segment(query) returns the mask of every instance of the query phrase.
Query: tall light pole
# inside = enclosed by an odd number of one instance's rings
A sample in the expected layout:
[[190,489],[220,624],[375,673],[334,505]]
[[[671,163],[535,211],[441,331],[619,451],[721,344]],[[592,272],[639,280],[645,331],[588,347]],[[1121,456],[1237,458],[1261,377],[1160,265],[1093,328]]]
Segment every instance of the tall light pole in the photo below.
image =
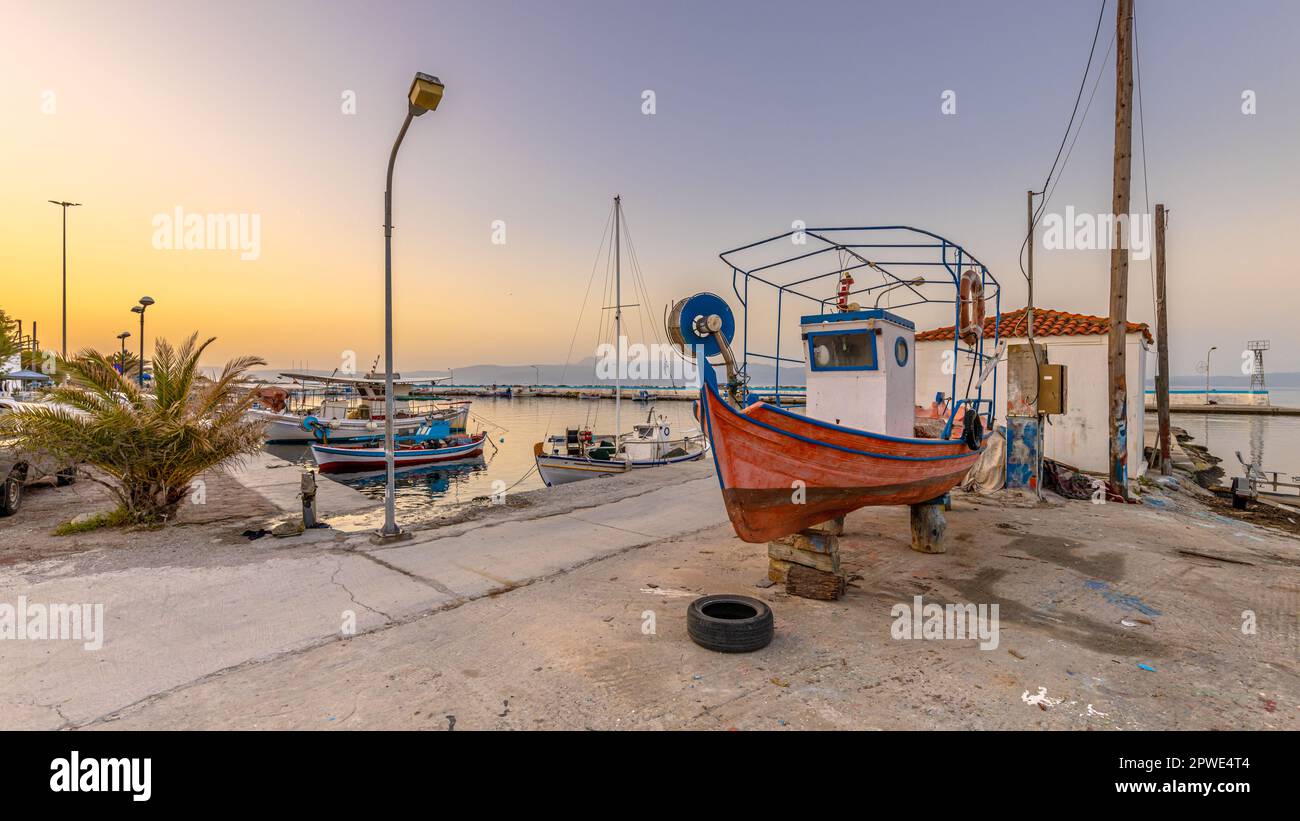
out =
[[395,520],[395,453],[393,418],[395,413],[393,362],[391,241],[392,233],[392,186],[394,167],[398,151],[413,118],[436,109],[443,95],[444,86],[435,76],[417,72],[408,91],[408,110],[390,154],[387,170],[384,200],[385,270],[385,460],[386,470],[385,522],[377,537],[384,540],[400,538],[404,535]]
[[1205,366],[1206,368],[1206,396],[1205,400],[1207,405],[1210,404],[1210,389],[1211,381],[1210,360],[1212,352],[1217,349],[1217,346],[1213,346],[1208,349],[1207,353]]
[[540,385],[540,373],[538,364],[530,366],[534,369],[535,373],[535,385]]
[[123,331],[117,335],[121,346],[120,350],[119,369],[120,374],[125,375],[125,366],[126,362],[125,357],[125,340],[130,337],[131,333],[128,331]]
[[63,258],[62,267],[62,356],[66,361],[67,355],[67,291],[66,244],[67,208],[72,207],[79,207],[81,203],[63,201],[47,200],[52,204],[60,206],[62,210],[62,254]]
[[144,316],[147,308],[156,302],[150,296],[142,296],[137,305],[132,307],[131,311],[139,314],[140,320],[140,336],[139,347],[140,353],[139,357],[138,384],[143,389],[143,380],[145,367],[144,350]]

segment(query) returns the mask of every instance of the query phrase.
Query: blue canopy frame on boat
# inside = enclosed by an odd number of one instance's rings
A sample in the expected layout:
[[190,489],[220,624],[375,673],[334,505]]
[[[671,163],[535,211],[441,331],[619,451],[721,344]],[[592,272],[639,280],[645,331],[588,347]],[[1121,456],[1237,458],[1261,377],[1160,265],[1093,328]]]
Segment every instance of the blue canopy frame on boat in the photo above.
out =
[[[996,357],[1000,334],[1000,284],[980,260],[957,243],[935,233],[907,225],[885,226],[800,228],[720,253],[719,257],[732,271],[732,286],[743,312],[740,372],[747,378],[749,357],[773,362],[778,395],[782,362],[803,365],[805,360],[781,356],[781,323],[784,298],[787,294],[818,304],[820,314],[834,308],[839,294],[821,298],[805,292],[811,284],[833,277],[838,282],[843,274],[867,269],[881,275],[880,283],[849,289],[846,296],[875,295],[875,309],[886,294],[904,288],[916,299],[887,307],[891,312],[927,303],[953,304],[953,364],[949,398],[952,403],[944,435],[946,439],[961,407],[973,408],[985,417],[986,429],[992,429],[996,417],[997,374],[994,366],[989,398],[984,395],[984,379],[979,379],[971,396],[971,386]],[[964,269],[978,272],[983,298],[994,306],[993,339],[986,340],[981,331],[974,345],[966,345],[961,338],[961,276]],[[770,353],[751,350],[749,334],[750,281],[776,290],[775,350]],[[958,357],[964,352],[974,357],[965,394],[958,400]],[[839,264],[831,271],[822,271],[823,254],[833,254]],[[869,259],[879,251],[890,251],[889,260]],[[783,241],[798,250],[794,254],[780,253]],[[985,354],[985,341],[992,342],[993,353]],[[811,242],[817,243],[811,250],[801,250]]]

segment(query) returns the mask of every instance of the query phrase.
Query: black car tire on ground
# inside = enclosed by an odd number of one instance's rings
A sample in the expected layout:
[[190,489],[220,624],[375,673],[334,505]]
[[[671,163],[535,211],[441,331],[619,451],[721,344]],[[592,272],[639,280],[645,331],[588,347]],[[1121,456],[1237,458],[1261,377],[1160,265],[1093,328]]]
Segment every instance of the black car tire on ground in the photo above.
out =
[[24,487],[22,479],[17,471],[13,471],[0,485],[0,516],[7,516],[16,513],[21,504]]
[[720,652],[751,652],[767,646],[773,638],[774,620],[772,611],[766,603],[750,597],[723,594],[702,597],[691,602],[687,612],[687,630],[692,640],[701,647]]

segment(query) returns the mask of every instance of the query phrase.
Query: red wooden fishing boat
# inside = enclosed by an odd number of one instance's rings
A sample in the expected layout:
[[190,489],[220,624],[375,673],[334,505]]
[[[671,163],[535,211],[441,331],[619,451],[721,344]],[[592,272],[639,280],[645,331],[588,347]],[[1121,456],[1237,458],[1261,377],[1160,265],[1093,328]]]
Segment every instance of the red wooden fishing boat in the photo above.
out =
[[913,505],[941,497],[958,484],[984,449],[972,450],[964,439],[961,424],[954,424],[953,439],[895,438],[813,420],[760,401],[738,411],[722,398],[709,368],[701,391],[700,420],[711,442],[725,506],[737,535],[747,542],[766,542],[870,505]]
[[[724,502],[737,536],[749,542],[768,542],[866,506],[934,504],[959,483],[983,452],[994,418],[998,322],[994,320],[993,354],[985,353],[984,316],[986,299],[992,299],[996,312],[1000,290],[985,266],[959,246],[935,234],[903,226],[805,229],[801,241],[790,242],[794,231],[721,254],[733,274],[733,289],[748,313],[751,284],[776,290],[775,353],[760,353],[749,350],[749,316],[745,318],[746,340],[739,358],[730,345],[738,325],[725,299],[705,292],[677,302],[667,318],[669,336],[684,354],[700,361],[702,378],[697,414],[710,442]],[[893,311],[926,302],[951,303],[956,326],[953,355],[977,363],[965,385],[958,385],[953,367],[952,391],[923,412],[915,402],[914,323]],[[799,413],[754,399],[747,387],[750,356],[772,363],[803,365],[807,387],[806,413]],[[801,357],[781,354],[781,302],[794,296],[816,303],[819,313],[800,316]],[[914,302],[881,309],[882,296],[905,288]],[[811,284],[833,276],[836,290],[822,297],[811,292]],[[720,357],[728,376],[722,388],[708,357]],[[824,253],[838,262],[833,271],[815,268]],[[854,285],[871,273],[880,274],[879,284]],[[873,306],[862,307],[853,296],[874,296]],[[986,395],[984,382],[993,375],[992,395]],[[780,390],[780,367],[776,367],[776,392]],[[878,261],[867,254],[889,253]]]

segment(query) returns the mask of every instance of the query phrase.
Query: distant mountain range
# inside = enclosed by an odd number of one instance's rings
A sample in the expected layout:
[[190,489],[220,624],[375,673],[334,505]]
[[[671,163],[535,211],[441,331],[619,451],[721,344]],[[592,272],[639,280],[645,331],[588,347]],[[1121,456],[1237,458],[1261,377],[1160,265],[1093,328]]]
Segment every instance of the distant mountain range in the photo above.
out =
[[[566,366],[557,364],[538,364],[536,371],[532,365],[505,365],[483,364],[454,369],[454,383],[462,385],[530,385],[536,383],[550,385],[578,385],[601,384],[595,377],[595,361],[593,357]],[[1300,371],[1266,373],[1266,387],[1282,389],[1300,389]],[[775,368],[770,365],[752,362],[749,367],[751,376],[750,383],[759,386],[774,385]],[[1249,388],[1249,375],[1214,375],[1211,380],[1211,388]],[[1205,387],[1204,375],[1173,375],[1170,387],[1177,389]],[[805,384],[803,367],[782,367],[780,380],[782,385],[801,385]],[[416,370],[402,373],[404,378],[415,379],[448,376],[448,370]],[[627,382],[648,385],[668,385],[674,382],[669,379],[634,379]],[[254,374],[270,380],[282,370],[302,370],[286,368],[257,370]],[[305,372],[327,376],[331,372],[311,368]],[[1154,378],[1148,378],[1146,388],[1154,388]]]
[[[598,380],[595,375],[595,357],[590,357],[567,366],[555,364],[523,365],[504,365],[484,364],[446,370],[417,370],[400,372],[403,378],[412,379],[452,376],[455,385],[579,385],[612,384],[613,380]],[[767,386],[774,384],[776,370],[773,366],[750,362],[750,385]],[[781,372],[781,385],[804,385],[804,368],[782,367]],[[256,370],[255,375],[269,379],[284,370],[328,376],[331,371],[286,368]],[[683,384],[685,380],[679,379],[627,379],[625,383],[643,385],[660,385]]]

